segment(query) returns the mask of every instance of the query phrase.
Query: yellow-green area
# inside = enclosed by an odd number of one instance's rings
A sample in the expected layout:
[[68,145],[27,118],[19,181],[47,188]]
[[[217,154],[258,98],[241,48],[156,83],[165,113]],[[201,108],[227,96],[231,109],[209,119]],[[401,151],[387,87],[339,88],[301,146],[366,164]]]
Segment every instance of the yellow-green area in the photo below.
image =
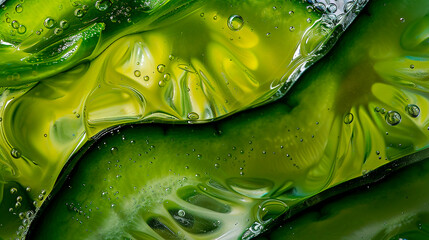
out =
[[[286,93],[304,70],[329,50],[363,4],[352,1],[335,9],[318,9],[316,5],[301,1],[112,1],[88,1],[51,0],[47,1],[9,1],[2,3],[0,11],[0,134],[0,186],[7,195],[11,188],[17,189],[28,204],[20,203],[12,206],[0,195],[2,217],[23,220],[25,214],[40,206],[50,192],[66,162],[93,136],[110,127],[133,122],[163,122],[202,123],[225,117],[236,112],[278,99]],[[0,236],[16,232],[16,228],[8,227],[11,220],[8,224],[0,225]]]
[[52,201],[45,204],[46,208],[33,223],[32,237],[43,239],[52,236],[71,237],[70,232],[86,238],[161,238],[212,239],[221,237],[249,239],[261,233],[280,215],[312,196],[406,156],[427,148],[429,144],[429,116],[428,53],[427,38],[429,2],[396,0],[387,2],[372,1],[326,57],[304,74],[287,95],[272,104],[240,113],[222,120],[201,125],[134,125],[109,132],[92,146],[85,155],[78,158],[69,179],[64,175],[60,178],[65,182],[56,186]]

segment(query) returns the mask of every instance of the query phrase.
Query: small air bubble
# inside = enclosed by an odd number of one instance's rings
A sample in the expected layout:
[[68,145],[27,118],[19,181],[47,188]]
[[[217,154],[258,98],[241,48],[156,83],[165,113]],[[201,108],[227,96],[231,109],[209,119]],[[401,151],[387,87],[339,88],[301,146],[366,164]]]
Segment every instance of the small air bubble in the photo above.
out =
[[414,118],[418,117],[420,113],[420,109],[417,105],[413,104],[408,104],[410,105],[407,105],[405,109],[408,114],[412,117]]
[[243,27],[244,23],[244,21],[242,17],[238,15],[234,15],[230,16],[227,22],[228,28],[234,31],[238,31],[239,30]]
[[349,124],[353,122],[354,116],[352,113],[347,113],[344,118],[344,122],[345,124]]
[[68,21],[64,20],[60,21],[60,27],[63,29],[67,29],[69,26]]
[[135,70],[134,73],[135,78],[136,77],[140,77],[141,76],[141,72],[139,70]]
[[184,210],[180,210],[179,209],[178,214],[180,217],[184,217],[186,213],[185,212]]
[[115,147],[112,147],[110,150],[110,151],[112,155],[116,155],[118,151],[119,150]]
[[145,81],[149,81],[150,77],[149,79],[149,75],[148,77],[147,75],[143,77],[144,82]]
[[10,153],[13,158],[17,158],[16,159],[21,157],[21,151],[20,153],[19,149],[15,148],[12,148]]
[[79,8],[78,8],[74,11],[74,15],[79,18],[83,17],[84,15],[84,10],[83,10]]
[[23,6],[21,4],[17,4],[19,5],[16,5],[15,10],[17,13],[21,13],[23,10]]
[[389,125],[394,126],[400,123],[401,121],[401,116],[398,112],[394,111],[390,111],[386,114],[385,119],[386,121]]
[[49,29],[53,28],[55,23],[55,20],[51,18],[50,19],[49,17],[45,19],[44,22],[44,26]]
[[163,73],[165,70],[165,65],[164,64],[160,64],[157,66],[157,70],[159,73]]
[[187,117],[189,118],[187,119],[194,120],[198,120],[199,119],[199,115],[198,114],[194,112],[189,112],[191,113],[188,113]]

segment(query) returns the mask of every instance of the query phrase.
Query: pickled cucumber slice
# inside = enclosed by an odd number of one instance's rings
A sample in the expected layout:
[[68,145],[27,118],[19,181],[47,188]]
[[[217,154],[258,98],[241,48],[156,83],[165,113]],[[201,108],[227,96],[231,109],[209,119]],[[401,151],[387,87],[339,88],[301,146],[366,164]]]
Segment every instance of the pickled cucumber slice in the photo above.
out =
[[[53,199],[32,226],[31,237],[49,236],[51,229],[62,228],[54,222],[60,215],[64,225],[85,237],[91,227],[97,225],[100,236],[121,236],[133,239],[143,238],[149,235],[155,237],[211,238],[220,237],[249,239],[263,232],[277,217],[308,198],[346,181],[360,176],[409,154],[421,151],[429,146],[429,132],[427,69],[425,28],[427,27],[428,1],[373,1],[341,41],[335,50],[305,74],[289,95],[270,105],[242,113],[221,121],[200,126],[138,125],[120,130],[102,138],[79,162],[66,184],[58,184]],[[189,204],[181,194],[181,187],[195,189],[197,193],[208,197],[209,210],[194,203]],[[180,218],[179,210],[190,210],[193,217],[202,219],[197,229],[191,227],[189,219]],[[91,202],[102,211],[101,215],[90,215],[89,220],[81,220],[89,214],[85,209]],[[137,192],[152,188],[142,199],[134,196],[134,185]],[[117,222],[122,222],[121,228],[109,228]],[[72,210],[67,210],[66,204],[74,203]],[[218,209],[232,209],[220,215]],[[188,183],[179,182],[181,177],[187,177]],[[238,222],[237,227],[230,223],[231,218]],[[147,207],[142,205],[157,202],[159,203]],[[110,198],[103,198],[103,190]]]

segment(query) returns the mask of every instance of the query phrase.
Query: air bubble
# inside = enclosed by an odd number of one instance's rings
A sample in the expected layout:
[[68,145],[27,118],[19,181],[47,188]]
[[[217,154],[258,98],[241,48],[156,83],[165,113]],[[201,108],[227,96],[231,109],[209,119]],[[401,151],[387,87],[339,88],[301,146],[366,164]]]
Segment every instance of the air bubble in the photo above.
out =
[[110,6],[110,1],[106,0],[97,0],[95,4],[95,8],[100,11],[106,11]]
[[26,31],[26,27],[24,25],[20,25],[17,30],[18,33],[20,34],[24,34]]
[[234,31],[238,31],[239,30],[243,27],[244,23],[244,21],[242,17],[238,15],[234,15],[230,16],[227,22],[228,28]]
[[69,25],[67,20],[64,20],[60,21],[60,26],[62,29],[66,29],[70,26]]
[[140,77],[141,76],[141,72],[139,70],[135,70],[134,73],[135,78],[136,77]]
[[21,13],[23,10],[23,6],[21,4],[17,4],[19,5],[16,5],[15,10],[17,13]]
[[21,157],[21,151],[20,153],[19,149],[15,148],[12,148],[10,153],[13,158],[17,158],[16,159]]
[[354,119],[354,115],[351,113],[347,113],[344,118],[344,122],[345,124],[349,124],[352,123],[353,119]]
[[164,76],[164,81],[169,81],[171,79],[171,75],[168,73],[164,74],[163,78]]
[[118,151],[119,150],[115,147],[112,147],[110,150],[110,151],[112,155],[116,155]]
[[11,24],[12,28],[17,29],[19,26],[19,22],[15,20],[13,20]]
[[165,70],[165,65],[164,64],[160,64],[157,66],[157,70],[159,73],[163,73]]
[[420,113],[420,109],[417,105],[413,104],[408,104],[410,105],[407,105],[405,109],[408,114],[412,117],[414,118],[418,117]]
[[84,11],[82,9],[78,8],[74,11],[74,15],[79,18],[83,17],[84,15]]
[[335,13],[337,10],[337,6],[333,3],[332,3],[328,6],[327,10],[331,13]]
[[158,83],[159,87],[164,87],[166,84],[166,82],[162,80],[161,79]]
[[44,26],[49,29],[53,28],[55,23],[55,20],[51,18],[46,18],[44,21]]
[[189,118],[187,119],[194,120],[198,120],[199,119],[199,115],[198,114],[194,112],[189,112],[191,113],[188,113],[187,117]]
[[385,119],[386,121],[389,125],[394,126],[400,123],[401,121],[401,115],[396,111],[390,111],[386,113]]
[[60,35],[63,31],[63,29],[61,28],[55,28],[54,33],[56,35]]
[[185,212],[184,210],[180,210],[179,209],[178,214],[180,217],[184,217],[186,213]]
[[149,75],[148,77],[147,75],[143,77],[144,82],[145,81],[149,81],[150,77],[149,79]]

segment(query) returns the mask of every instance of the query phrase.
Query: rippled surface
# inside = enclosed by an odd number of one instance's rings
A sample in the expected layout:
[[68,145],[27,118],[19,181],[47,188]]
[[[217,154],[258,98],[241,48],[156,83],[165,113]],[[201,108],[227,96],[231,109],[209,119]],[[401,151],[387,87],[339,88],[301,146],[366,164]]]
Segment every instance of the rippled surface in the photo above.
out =
[[[249,239],[259,234],[269,227],[271,222],[290,208],[321,192],[346,181],[360,176],[400,158],[426,149],[429,144],[429,130],[427,68],[427,26],[428,2],[423,0],[406,2],[397,0],[386,3],[373,0],[339,42],[335,49],[305,74],[287,96],[270,105],[237,114],[233,117],[203,125],[138,125],[113,131],[99,140],[75,167],[75,172],[58,191],[36,223],[35,237],[49,236],[55,219],[60,217],[69,230],[91,235],[96,233],[86,232],[93,224],[99,226],[97,234],[104,236],[120,236],[136,238],[143,236],[165,236],[213,238],[223,236]],[[199,218],[202,225],[191,227],[190,221]],[[101,210],[91,213],[88,207],[91,203]],[[121,228],[111,229],[116,222],[122,222]],[[122,219],[132,219],[128,223]]]
[[350,23],[366,2],[344,1],[337,3],[337,9],[327,8],[313,2],[287,1],[142,1],[79,1],[53,0],[20,2],[7,1],[2,4],[0,24],[0,98],[1,114],[0,175],[2,188],[9,189],[12,185],[25,186],[16,189],[28,200],[29,205],[13,207],[9,212],[9,204],[3,201],[4,211],[12,214],[9,218],[21,221],[20,213],[32,211],[44,201],[67,160],[88,140],[99,132],[115,125],[133,122],[149,122],[154,121],[192,123],[205,122],[224,117],[235,112],[280,98],[286,93],[302,72],[329,50],[341,33]]

